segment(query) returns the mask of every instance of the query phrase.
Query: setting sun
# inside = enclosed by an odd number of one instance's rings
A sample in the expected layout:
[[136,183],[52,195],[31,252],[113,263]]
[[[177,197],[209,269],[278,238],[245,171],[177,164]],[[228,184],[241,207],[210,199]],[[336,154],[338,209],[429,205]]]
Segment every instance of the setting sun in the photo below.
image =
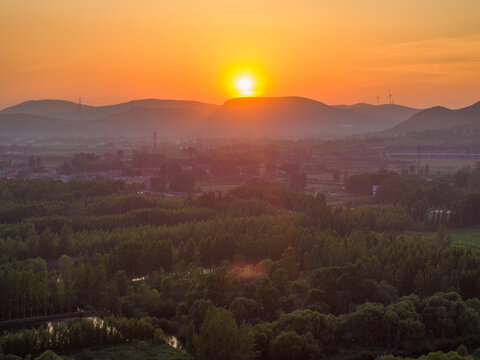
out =
[[245,61],[233,61],[219,73],[218,78],[227,97],[248,97],[252,96],[259,97],[264,96],[269,93],[269,87],[271,83],[271,78],[268,69],[265,64]]
[[237,86],[240,91],[246,91],[251,90],[252,84],[252,83],[251,79],[244,77],[240,79],[239,79],[237,83]]
[[236,87],[238,90],[241,96],[249,96],[253,94],[253,83],[251,78],[245,76],[240,78],[236,81]]

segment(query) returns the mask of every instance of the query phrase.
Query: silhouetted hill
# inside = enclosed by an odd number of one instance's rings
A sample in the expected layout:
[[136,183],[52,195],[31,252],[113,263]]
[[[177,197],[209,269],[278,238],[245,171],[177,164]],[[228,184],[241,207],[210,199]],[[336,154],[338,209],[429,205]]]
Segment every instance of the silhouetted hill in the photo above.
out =
[[352,105],[337,105],[333,107],[365,115],[379,119],[376,125],[378,131],[384,130],[394,126],[408,119],[413,115],[421,110],[400,105],[394,104],[389,104],[375,105],[364,103],[359,103]]
[[152,121],[171,121],[166,117],[171,116],[178,120],[181,113],[197,113],[197,116],[203,117],[208,115],[216,109],[218,105],[211,104],[193,101],[173,100],[147,99],[143,100],[136,100],[118,104],[94,107],[86,109],[82,108],[80,114],[78,108],[75,112],[58,114],[55,116],[73,120],[98,120],[101,122],[108,122],[117,118],[122,125],[127,125],[128,121],[132,121],[131,125],[133,124],[138,125],[142,123],[152,123]]
[[217,105],[211,104],[194,101],[182,100],[175,100],[153,99],[144,99],[140,100],[135,100],[123,103],[112,105],[102,106],[96,107],[100,110],[104,112],[109,114],[126,112],[137,108],[151,108],[156,109],[163,108],[161,109],[170,108],[190,108],[202,110],[208,110],[212,111],[219,106]]
[[375,122],[367,116],[336,108],[314,100],[300,97],[253,97],[251,98],[235,98],[227,101],[206,121],[205,125],[210,127],[211,131],[219,136],[261,136],[284,137],[303,137],[336,136],[362,132],[372,130]]
[[480,102],[477,103],[465,108],[454,110],[439,106],[423,110],[415,114],[407,120],[397,125],[387,132],[394,134],[399,134],[417,131],[430,130],[459,127],[467,125],[474,125],[480,123]]
[[[31,101],[26,101],[8,108],[3,109],[0,114],[28,114],[40,116],[50,116],[61,113],[71,112],[75,112],[79,110],[79,104],[70,101],[60,100],[29,100]],[[94,107],[86,105],[82,105],[82,108],[89,109]]]
[[[218,105],[203,103],[194,101],[174,100],[148,99],[138,100],[112,105],[100,106],[81,105],[69,101],[59,100],[37,100],[27,101],[0,111],[0,114],[29,114],[67,120],[86,121],[100,119],[110,115],[117,114],[128,113],[131,118],[135,117],[133,112],[137,109],[142,109],[146,108],[153,109],[169,109],[173,108],[180,109],[194,109],[194,111],[209,113],[208,111],[212,112]],[[138,120],[137,116],[134,120]]]

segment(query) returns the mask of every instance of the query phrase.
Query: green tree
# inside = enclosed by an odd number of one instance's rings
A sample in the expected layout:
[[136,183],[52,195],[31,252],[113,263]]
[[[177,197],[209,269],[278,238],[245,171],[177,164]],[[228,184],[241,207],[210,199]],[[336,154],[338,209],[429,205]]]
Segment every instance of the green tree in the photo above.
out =
[[296,254],[295,251],[293,247],[290,246],[284,250],[282,254],[281,264],[283,268],[284,267],[288,274],[291,279],[296,278],[297,274],[298,276],[299,266],[296,258]]
[[70,253],[72,249],[73,239],[74,234],[72,229],[70,225],[66,225],[61,228],[59,235],[59,239],[58,248],[59,254],[68,254]]
[[294,331],[283,331],[271,341],[270,348],[270,359],[281,360],[312,360],[322,358],[322,353],[320,348],[310,332],[301,336]]
[[243,297],[237,297],[231,302],[230,308],[238,324],[241,324],[246,321],[247,322],[254,318],[258,311],[258,305],[255,300]]
[[219,308],[210,309],[201,325],[198,335],[194,335],[194,340],[195,358],[198,360],[223,360],[227,359],[234,360],[250,360],[253,356],[253,352],[254,340],[251,328],[245,325],[238,327],[231,312],[225,309]]

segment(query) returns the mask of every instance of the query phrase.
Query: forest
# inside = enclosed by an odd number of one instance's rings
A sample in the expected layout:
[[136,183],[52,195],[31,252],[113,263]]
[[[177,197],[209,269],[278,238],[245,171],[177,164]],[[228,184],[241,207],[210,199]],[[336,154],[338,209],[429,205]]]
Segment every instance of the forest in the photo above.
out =
[[[480,359],[480,254],[480,251],[453,243],[450,229],[480,225],[480,180],[477,172],[460,171],[448,182],[428,182],[414,175],[382,172],[354,175],[345,180],[349,193],[368,194],[375,183],[379,188],[371,204],[352,207],[327,205],[324,195],[307,195],[298,188],[260,179],[254,179],[224,194],[211,192],[172,199],[153,194],[139,194],[137,186],[103,179],[62,181],[0,179],[0,347],[0,359],[70,358],[89,359],[82,350],[122,344],[141,344],[146,347],[165,342],[168,336],[175,336],[181,343],[178,359],[235,359],[281,360],[330,358],[335,359]],[[13,325],[29,320],[79,312],[92,312],[96,319],[19,328]],[[451,217],[438,222],[429,221],[428,211],[434,209],[451,210]]]

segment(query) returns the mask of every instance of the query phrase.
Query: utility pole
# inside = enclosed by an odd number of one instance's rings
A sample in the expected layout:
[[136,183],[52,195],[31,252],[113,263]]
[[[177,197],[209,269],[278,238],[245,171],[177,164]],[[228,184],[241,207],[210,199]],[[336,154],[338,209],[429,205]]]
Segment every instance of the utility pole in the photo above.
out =
[[378,107],[379,103],[380,98],[378,92],[377,95],[375,99],[376,99],[376,104]]
[[417,173],[420,178],[420,146],[418,146],[417,149]]

